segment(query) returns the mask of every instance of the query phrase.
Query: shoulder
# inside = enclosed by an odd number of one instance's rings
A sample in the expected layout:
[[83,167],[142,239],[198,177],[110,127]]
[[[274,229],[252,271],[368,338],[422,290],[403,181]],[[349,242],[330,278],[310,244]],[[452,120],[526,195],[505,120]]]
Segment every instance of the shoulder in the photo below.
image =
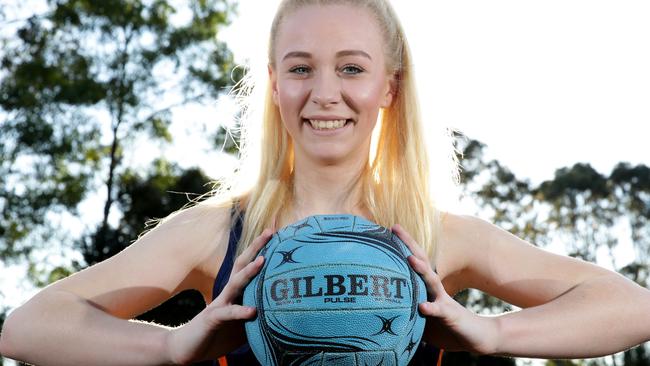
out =
[[463,279],[468,269],[469,259],[467,255],[481,243],[479,239],[485,232],[490,230],[488,223],[476,217],[468,215],[461,215],[449,212],[441,213],[439,238],[435,258],[435,267],[447,291],[451,296],[464,289]]
[[190,207],[178,211],[168,216],[162,220],[156,229],[177,230],[184,230],[190,228],[197,229],[186,232],[189,235],[202,235],[208,232],[223,230],[229,227],[231,207],[224,203],[213,203],[201,202]]
[[474,216],[449,212],[441,212],[441,239],[454,239],[456,240],[474,236],[469,229],[476,229],[489,224],[489,223]]
[[441,250],[453,251],[455,249],[468,249],[478,245],[487,244],[492,240],[505,236],[515,236],[507,231],[490,222],[475,216],[464,214],[460,214],[449,212],[443,212],[441,215],[441,234],[440,238],[441,246]]
[[185,270],[189,271],[186,285],[181,288],[189,288],[198,290],[207,301],[211,298],[212,284],[226,251],[231,219],[231,206],[224,203],[214,203],[202,202],[192,206],[178,211],[161,220],[153,229],[147,232],[138,240],[145,247],[147,244],[157,246],[151,253],[155,252],[157,257],[165,256],[173,259],[175,263],[184,263]]
[[161,223],[160,228],[164,235],[169,234],[185,242],[180,248],[190,245],[194,246],[193,252],[196,257],[197,269],[208,278],[216,276],[220,262],[225,254],[232,220],[231,206],[223,204],[201,203],[182,211]]
[[175,212],[162,220],[152,229],[144,234],[138,241],[143,241],[142,246],[155,245],[156,249],[174,257],[179,261],[183,261],[189,265],[197,278],[202,278],[200,285],[192,284],[192,286],[204,293],[208,286],[206,282],[211,281],[219,269],[219,265],[226,250],[231,223],[231,205],[227,203],[205,201]]
[[500,256],[503,258],[507,257],[506,252],[516,252],[515,248],[527,250],[534,249],[534,246],[492,223],[475,216],[446,212],[441,215],[440,236],[436,253],[436,267],[445,287],[452,295],[467,288],[480,288],[484,285],[476,282],[488,278],[482,275],[493,271],[502,264],[496,258]]
[[189,208],[183,209],[171,214],[162,220],[152,229],[146,232],[142,237],[155,236],[166,240],[162,241],[171,245],[178,244],[182,247],[186,247],[190,245],[199,247],[204,246],[213,246],[215,237],[229,229],[230,223],[230,208],[224,205],[214,204],[200,203]]

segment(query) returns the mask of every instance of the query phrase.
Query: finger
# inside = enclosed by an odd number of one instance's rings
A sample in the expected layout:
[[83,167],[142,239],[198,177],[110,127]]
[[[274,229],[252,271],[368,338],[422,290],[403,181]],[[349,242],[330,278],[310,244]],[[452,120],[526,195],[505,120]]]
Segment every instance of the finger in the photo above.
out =
[[407,231],[402,228],[400,224],[396,224],[390,229],[396,233],[401,240],[405,243],[413,255],[414,255],[421,259],[426,260],[427,258],[426,252],[424,250],[410,235]]
[[254,241],[249,248],[251,248],[252,251],[256,256],[260,251],[268,242],[272,237],[274,235],[274,231],[270,228],[266,228],[260,235],[257,239],[259,239],[258,241]]
[[435,302],[424,302],[420,304],[419,304],[418,308],[420,312],[423,316],[432,317],[441,317],[442,313],[440,305],[440,304],[441,303],[433,301]]
[[254,307],[238,305],[232,304],[232,305],[216,307],[211,310],[208,316],[208,321],[211,327],[215,328],[222,325],[223,323],[234,320],[242,320],[254,318],[256,314],[256,308]]
[[270,239],[273,235],[273,231],[267,228],[259,236],[255,238],[247,248],[241,253],[235,261],[233,268],[232,273],[237,273],[245,266],[252,261],[259,252]]
[[265,259],[263,256],[259,256],[247,265],[240,271],[233,274],[221,293],[217,298],[220,302],[220,304],[231,304],[242,294],[243,290],[251,280],[261,269]]
[[422,260],[413,255],[408,257],[408,261],[416,272],[421,275],[425,283],[427,289],[428,299],[429,301],[433,301],[446,291],[445,290],[439,277],[432,269],[428,263],[428,262]]

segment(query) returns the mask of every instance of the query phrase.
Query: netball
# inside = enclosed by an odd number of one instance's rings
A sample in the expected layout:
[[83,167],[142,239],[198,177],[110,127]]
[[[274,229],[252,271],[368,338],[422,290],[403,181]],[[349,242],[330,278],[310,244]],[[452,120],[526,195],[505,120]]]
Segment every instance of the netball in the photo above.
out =
[[246,323],[246,333],[253,352],[261,363],[267,365],[377,365],[406,365],[413,355],[420,341],[424,326],[424,318],[418,313],[417,304],[426,301],[426,292],[423,281],[410,267],[406,259],[411,254],[401,240],[387,229],[358,216],[346,215],[320,215],[312,216],[279,230],[260,253],[267,258],[264,267],[245,289],[243,301],[245,305],[257,307],[257,317]]

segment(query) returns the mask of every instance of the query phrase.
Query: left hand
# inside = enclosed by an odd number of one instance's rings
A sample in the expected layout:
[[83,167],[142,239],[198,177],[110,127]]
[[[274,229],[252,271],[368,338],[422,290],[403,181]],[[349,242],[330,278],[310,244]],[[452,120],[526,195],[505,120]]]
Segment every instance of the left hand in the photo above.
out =
[[496,318],[480,316],[468,310],[453,299],[446,291],[439,276],[434,271],[428,256],[421,246],[399,225],[394,225],[391,229],[407,246],[413,254],[407,259],[414,270],[422,276],[427,289],[427,301],[419,304],[419,312],[426,317],[426,323],[423,340],[447,351],[466,351],[479,354],[490,354],[495,350],[498,339],[498,323]]

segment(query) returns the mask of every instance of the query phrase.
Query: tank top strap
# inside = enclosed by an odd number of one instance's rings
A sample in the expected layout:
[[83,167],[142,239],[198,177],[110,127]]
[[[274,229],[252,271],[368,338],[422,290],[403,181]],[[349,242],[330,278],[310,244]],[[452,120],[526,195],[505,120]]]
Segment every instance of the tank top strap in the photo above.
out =
[[231,218],[234,218],[233,223],[230,228],[229,238],[227,250],[217,275],[213,286],[212,299],[213,301],[222,292],[228,281],[233,268],[238,243],[242,235],[243,223],[243,212],[237,213],[236,206],[234,204],[231,213]]

